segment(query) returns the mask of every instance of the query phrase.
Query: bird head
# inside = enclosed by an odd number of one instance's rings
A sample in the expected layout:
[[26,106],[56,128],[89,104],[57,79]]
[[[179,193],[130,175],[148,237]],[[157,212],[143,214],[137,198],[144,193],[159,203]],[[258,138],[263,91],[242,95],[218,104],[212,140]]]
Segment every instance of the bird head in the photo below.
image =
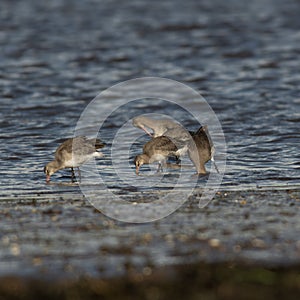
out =
[[142,165],[146,163],[149,163],[149,157],[144,154],[140,154],[142,155],[137,155],[134,160],[134,163],[136,167],[136,172],[137,176],[139,174],[139,170]]
[[47,164],[44,168],[44,172],[46,175],[46,182],[50,182],[50,178],[52,174],[54,174],[57,170],[56,166],[55,168],[55,163],[53,162],[51,162]]

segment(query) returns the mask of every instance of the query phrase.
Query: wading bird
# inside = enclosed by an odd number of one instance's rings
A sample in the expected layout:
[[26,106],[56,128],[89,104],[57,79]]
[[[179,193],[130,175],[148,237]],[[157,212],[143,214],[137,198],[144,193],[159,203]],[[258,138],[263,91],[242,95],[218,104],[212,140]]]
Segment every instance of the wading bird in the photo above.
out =
[[61,144],[57,149],[55,153],[55,157],[53,161],[49,162],[44,168],[44,172],[46,175],[46,182],[49,182],[51,175],[61,169],[67,168],[71,168],[72,174],[72,182],[75,176],[74,172],[74,168],[78,168],[79,176],[80,174],[79,167],[84,163],[90,159],[94,157],[103,157],[103,153],[97,151],[97,149],[103,148],[106,145],[101,140],[97,139],[88,139],[84,136],[80,136],[68,139]]

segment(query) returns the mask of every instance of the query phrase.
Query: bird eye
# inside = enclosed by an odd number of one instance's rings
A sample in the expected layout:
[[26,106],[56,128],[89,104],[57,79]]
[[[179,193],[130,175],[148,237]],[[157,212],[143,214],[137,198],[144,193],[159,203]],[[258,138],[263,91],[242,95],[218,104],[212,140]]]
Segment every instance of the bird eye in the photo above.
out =
[[49,171],[46,166],[45,168],[44,166],[44,173],[47,175],[49,175]]

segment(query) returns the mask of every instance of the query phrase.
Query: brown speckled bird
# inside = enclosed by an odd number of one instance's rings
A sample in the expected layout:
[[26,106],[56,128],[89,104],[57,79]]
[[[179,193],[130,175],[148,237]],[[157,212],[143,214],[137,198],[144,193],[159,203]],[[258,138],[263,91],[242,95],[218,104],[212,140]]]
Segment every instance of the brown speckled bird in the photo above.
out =
[[[191,132],[187,131],[182,125],[170,119],[154,119],[144,116],[139,116],[134,118],[133,119],[132,124],[136,127],[141,129],[145,131],[149,135],[154,138],[158,137],[163,136],[170,138],[175,145],[176,145],[178,149],[176,158],[179,163],[179,156],[183,155],[187,152],[188,148],[188,144],[191,139]],[[152,133],[146,128],[150,128],[153,132]]]
[[174,155],[178,155],[178,149],[176,145],[171,141],[171,139],[165,136],[161,136],[152,139],[144,145],[142,154],[136,156],[134,161],[136,168],[136,173],[138,176],[140,167],[144,164],[150,164],[154,162],[158,162],[159,163],[158,170],[156,171],[162,170],[162,166],[165,162],[168,156]]
[[202,126],[192,135],[193,139],[188,145],[188,154],[191,160],[195,166],[197,171],[198,176],[199,175],[203,175],[207,173],[206,172],[205,164],[210,160],[212,161],[217,171],[218,172],[219,172],[217,167],[214,161],[214,153],[215,149],[212,142],[211,138],[209,134],[207,126]]

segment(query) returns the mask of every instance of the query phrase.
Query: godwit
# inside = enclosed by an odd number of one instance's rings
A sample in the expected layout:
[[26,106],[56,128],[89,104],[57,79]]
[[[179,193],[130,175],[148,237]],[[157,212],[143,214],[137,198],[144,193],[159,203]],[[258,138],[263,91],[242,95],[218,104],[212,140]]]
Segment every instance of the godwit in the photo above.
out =
[[188,154],[191,160],[195,166],[197,171],[197,175],[202,175],[206,174],[206,170],[205,165],[210,159],[212,161],[218,173],[219,173],[218,169],[214,161],[214,153],[215,149],[208,131],[208,127],[206,126],[201,126],[192,136],[193,140],[189,142],[188,147]]
[[[150,136],[155,138],[161,136],[165,136],[171,139],[173,143],[177,146],[178,149],[176,157],[178,161],[179,156],[184,155],[187,151],[187,146],[191,138],[191,132],[187,131],[182,125],[172,120],[168,119],[162,119],[158,120],[143,116],[134,117],[132,122],[135,127],[140,128],[146,132]],[[152,134],[147,128],[150,128],[153,132]]]
[[[178,123],[172,120],[168,119],[159,119],[161,120],[154,119],[144,116],[140,116],[133,118],[132,125],[143,130],[149,135],[152,137],[156,137],[164,135],[165,132],[172,129],[177,128],[181,128],[182,126]],[[150,128],[153,132],[152,134],[147,128]]]
[[44,171],[46,175],[46,182],[50,182],[50,176],[56,172],[61,169],[67,168],[71,168],[72,174],[72,182],[74,178],[74,170],[73,168],[77,167],[80,173],[79,167],[85,162],[93,157],[102,157],[104,154],[95,150],[105,147],[105,143],[104,143],[98,139],[88,139],[84,136],[79,136],[77,137],[68,139],[61,144],[57,149],[55,153],[55,159],[47,164],[44,168]]
[[140,167],[144,164],[149,164],[157,161],[159,163],[158,170],[156,171],[162,170],[162,164],[166,162],[167,157],[173,155],[177,156],[178,154],[178,150],[177,146],[173,143],[171,139],[165,136],[161,136],[152,139],[145,144],[143,148],[143,153],[139,155],[136,156],[134,161],[136,168],[136,173],[138,176]]

